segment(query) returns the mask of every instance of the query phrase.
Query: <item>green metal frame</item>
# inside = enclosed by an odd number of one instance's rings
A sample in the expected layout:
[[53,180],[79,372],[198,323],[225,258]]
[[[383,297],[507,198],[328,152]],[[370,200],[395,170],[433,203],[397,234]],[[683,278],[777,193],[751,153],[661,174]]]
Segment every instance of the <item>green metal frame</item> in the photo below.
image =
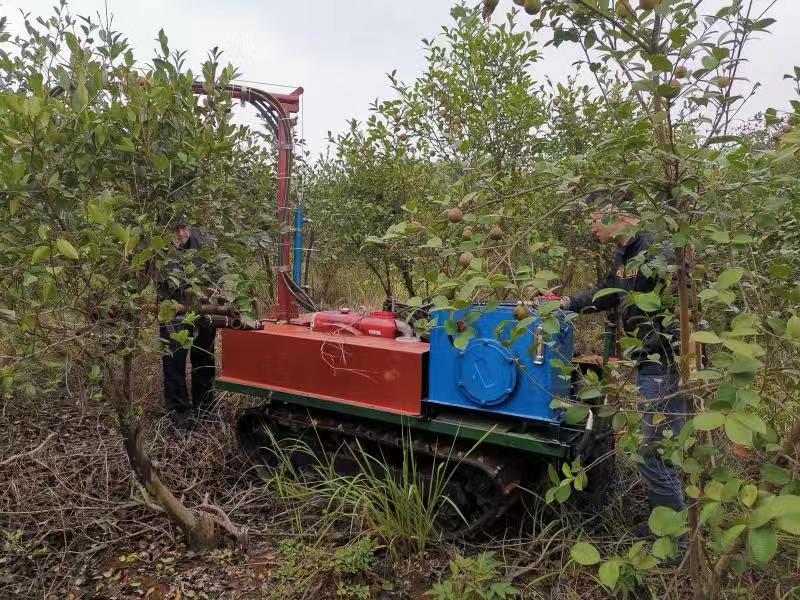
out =
[[503,430],[502,425],[465,415],[452,418],[438,417],[434,418],[416,417],[337,402],[310,396],[292,394],[260,387],[226,381],[217,379],[214,386],[218,389],[303,406],[309,408],[325,410],[385,423],[395,424],[415,430],[446,435],[450,437],[500,446],[546,456],[564,458],[570,455],[571,445],[556,439],[541,438],[529,433],[519,433]]

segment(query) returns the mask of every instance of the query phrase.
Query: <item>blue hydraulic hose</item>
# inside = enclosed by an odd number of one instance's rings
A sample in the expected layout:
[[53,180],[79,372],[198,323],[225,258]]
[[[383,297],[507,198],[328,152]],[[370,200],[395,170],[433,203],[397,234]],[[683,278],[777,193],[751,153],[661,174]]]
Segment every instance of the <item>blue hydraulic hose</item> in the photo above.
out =
[[293,279],[298,285],[302,285],[302,270],[303,248],[303,214],[302,205],[299,201],[296,206],[294,228],[295,226],[294,241],[293,264]]

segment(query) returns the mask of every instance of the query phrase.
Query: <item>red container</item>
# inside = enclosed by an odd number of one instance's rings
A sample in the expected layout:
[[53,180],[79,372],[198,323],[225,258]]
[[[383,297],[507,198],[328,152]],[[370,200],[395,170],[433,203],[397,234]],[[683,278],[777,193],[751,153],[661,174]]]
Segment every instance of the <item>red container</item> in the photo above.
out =
[[398,334],[395,322],[396,316],[393,312],[381,311],[376,311],[366,315],[361,315],[340,311],[315,312],[311,320],[311,330],[316,332],[346,335],[365,335],[377,337],[394,339]]
[[421,413],[421,400],[427,392],[427,359],[429,345],[421,342],[407,343],[369,335],[339,335],[309,331],[309,327],[266,323],[263,331],[247,331],[225,330],[221,331],[222,365],[218,380],[240,385],[295,394],[402,414],[416,416]]

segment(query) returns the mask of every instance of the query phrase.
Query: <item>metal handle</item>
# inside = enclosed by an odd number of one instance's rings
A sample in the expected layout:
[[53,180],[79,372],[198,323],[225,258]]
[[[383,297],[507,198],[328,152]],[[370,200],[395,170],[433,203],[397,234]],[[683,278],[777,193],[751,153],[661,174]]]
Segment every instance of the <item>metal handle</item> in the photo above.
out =
[[544,336],[544,332],[543,328],[540,324],[534,331],[534,343],[536,350],[535,355],[533,359],[533,363],[539,365],[544,364],[544,355],[545,351]]

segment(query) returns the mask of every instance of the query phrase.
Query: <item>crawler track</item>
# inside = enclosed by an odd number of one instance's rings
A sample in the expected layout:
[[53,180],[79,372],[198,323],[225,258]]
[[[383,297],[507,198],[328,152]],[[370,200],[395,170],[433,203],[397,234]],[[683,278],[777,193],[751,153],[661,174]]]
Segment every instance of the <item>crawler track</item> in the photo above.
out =
[[[431,485],[434,474],[445,465],[447,482],[442,495],[447,498],[438,508],[436,524],[442,536],[448,538],[471,536],[490,525],[517,501],[520,476],[516,466],[520,464],[509,451],[487,445],[476,446],[447,437],[438,437],[390,425],[353,419],[341,414],[305,408],[274,401],[268,406],[252,409],[241,416],[237,426],[240,445],[255,463],[270,468],[276,466],[276,455],[272,447],[275,441],[291,439],[300,440],[335,466],[336,471],[351,474],[362,468],[365,455],[381,458],[375,464],[380,468],[385,464],[391,472],[386,475],[400,478],[409,447],[413,449],[417,473],[424,485]],[[292,463],[300,470],[310,462],[308,451],[291,454]],[[353,448],[363,448],[363,453]]]

